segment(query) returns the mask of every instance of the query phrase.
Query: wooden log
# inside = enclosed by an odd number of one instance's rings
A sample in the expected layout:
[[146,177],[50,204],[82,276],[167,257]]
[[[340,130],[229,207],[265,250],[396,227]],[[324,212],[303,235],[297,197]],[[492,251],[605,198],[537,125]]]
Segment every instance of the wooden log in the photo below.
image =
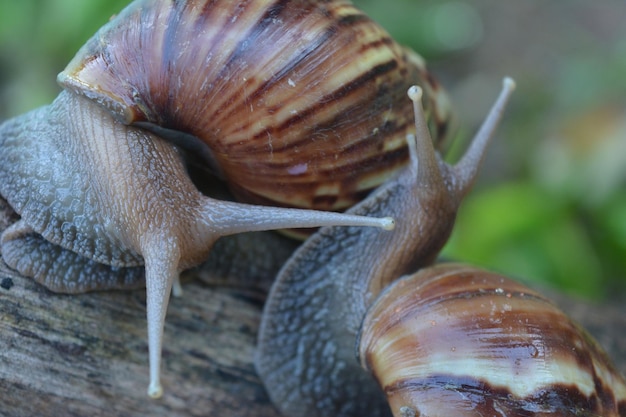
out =
[[276,414],[255,374],[252,359],[261,306],[258,300],[226,288],[214,288],[198,280],[186,285],[184,297],[172,300],[165,325],[163,376],[165,395],[160,400],[151,400],[146,394],[148,377],[145,296],[143,291],[93,293],[71,296],[52,293],[31,280],[2,269],[0,275],[2,280],[0,322],[0,368],[1,416],[207,416],[220,409],[219,415],[248,416],[272,416]]
[[[221,245],[249,246],[234,259],[215,256],[202,268],[188,274],[182,298],[172,298],[166,319],[163,359],[164,396],[156,401],[147,397],[148,362],[144,290],[107,292],[72,295],[54,294],[26,277],[19,276],[0,261],[0,416],[206,416],[211,415],[253,417],[278,417],[255,373],[252,361],[266,283],[292,249],[292,245],[273,234],[254,234],[223,241]],[[626,370],[626,317],[624,304],[592,306],[563,297],[559,301],[563,307],[590,329],[613,357],[620,369]],[[264,265],[252,271],[247,269],[246,257],[256,256],[267,247],[277,248]],[[247,275],[263,279],[251,283],[251,289],[235,288],[214,283]],[[271,244],[259,245],[257,240],[272,240]],[[6,215],[0,227],[7,223]]]

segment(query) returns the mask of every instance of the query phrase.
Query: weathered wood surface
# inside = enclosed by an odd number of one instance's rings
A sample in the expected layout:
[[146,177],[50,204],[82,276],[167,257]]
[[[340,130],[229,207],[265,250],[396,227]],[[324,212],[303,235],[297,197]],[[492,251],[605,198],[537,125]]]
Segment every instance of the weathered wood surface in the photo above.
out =
[[[163,373],[164,397],[158,400],[151,400],[146,395],[148,376],[145,306],[145,293],[141,291],[92,293],[80,295],[54,294],[31,280],[17,275],[0,263],[0,416],[235,416],[266,417],[277,416],[255,373],[252,360],[263,297],[263,290],[245,290],[208,283],[246,274],[246,257],[271,247],[275,255],[253,276],[271,275],[290,249],[275,249],[282,246],[281,239],[273,237],[271,244],[261,245],[255,240],[264,234],[238,240],[224,241],[224,245],[249,244],[247,253],[237,260],[214,258],[209,265],[184,284],[184,295],[170,302],[165,329]],[[559,303],[588,327],[615,359],[620,369],[626,370],[626,308],[619,303],[593,307],[562,297]]]
[[210,411],[221,410],[219,415],[260,416],[275,415],[255,374],[252,364],[252,356],[261,303],[228,290],[215,289],[196,281],[186,286],[184,298],[173,300],[168,313],[165,335],[163,382],[166,392],[161,400],[150,400],[146,394],[148,377],[145,305],[145,295],[142,291],[97,293],[72,296],[53,294],[33,282],[3,270],[2,277],[12,279],[12,288],[1,290],[0,333],[0,387],[2,408],[0,415],[19,416],[198,416],[216,415]]

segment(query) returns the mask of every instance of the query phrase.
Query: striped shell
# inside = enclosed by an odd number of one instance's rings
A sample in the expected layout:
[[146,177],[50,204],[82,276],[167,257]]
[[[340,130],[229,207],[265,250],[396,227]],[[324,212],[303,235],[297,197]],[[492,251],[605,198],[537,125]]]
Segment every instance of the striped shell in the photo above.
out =
[[362,366],[373,371],[386,394],[395,417],[422,416],[626,416],[626,384],[594,340],[550,302],[536,292],[502,276],[462,265],[443,264],[404,278],[390,290],[386,291],[364,319],[359,351]]
[[411,103],[405,97],[409,85],[420,84],[426,92],[424,102],[435,138],[441,139],[448,129],[449,115],[445,96],[426,70],[422,57],[397,45],[385,31],[347,1],[314,1],[310,0],[192,1],[139,0],[134,2],[99,31],[82,49],[59,77],[62,86],[91,98],[111,110],[118,120],[158,130],[155,126],[174,131],[184,132],[198,138],[209,146],[213,167],[228,181],[233,192],[243,201],[333,210],[349,207],[396,172],[407,161],[406,134],[414,129]]

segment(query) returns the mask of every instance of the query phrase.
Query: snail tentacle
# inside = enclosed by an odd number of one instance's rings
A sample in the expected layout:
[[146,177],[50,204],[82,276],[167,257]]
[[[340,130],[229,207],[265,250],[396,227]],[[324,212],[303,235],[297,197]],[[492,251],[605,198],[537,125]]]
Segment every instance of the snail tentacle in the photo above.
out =
[[416,140],[416,137],[421,138],[430,138],[430,134],[422,105],[423,90],[419,86],[415,85],[408,89],[407,93],[410,99],[413,103],[416,132],[416,136],[410,135],[407,139],[411,163],[409,164],[409,168],[413,170],[416,178],[425,178],[430,177],[430,182],[437,188],[444,188],[440,165],[440,161],[435,151],[431,140]]
[[147,304],[148,337],[150,376],[148,395],[153,398],[160,398],[163,392],[160,380],[160,371],[162,352],[163,332],[166,313],[170,295],[174,282],[178,281],[179,272],[178,267],[180,255],[178,246],[175,242],[162,239],[156,239],[148,243],[144,253],[146,261],[146,282]]
[[392,230],[395,225],[394,219],[390,217],[371,217],[341,213],[318,211],[314,210],[261,206],[209,199],[206,199],[200,219],[206,226],[220,236],[225,236],[244,232],[273,230],[287,228],[301,228],[331,226],[363,226],[376,227],[386,230]]

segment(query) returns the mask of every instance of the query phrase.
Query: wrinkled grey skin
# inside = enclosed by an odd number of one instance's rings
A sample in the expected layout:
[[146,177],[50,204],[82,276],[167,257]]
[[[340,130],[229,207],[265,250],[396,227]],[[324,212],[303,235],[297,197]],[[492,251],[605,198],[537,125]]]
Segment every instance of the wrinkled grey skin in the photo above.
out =
[[[130,288],[144,285],[143,268],[134,268],[144,264],[140,254],[123,247],[114,228],[118,226],[105,219],[108,214],[100,209],[102,197],[98,193],[97,178],[103,173],[80,168],[97,164],[79,141],[82,135],[74,135],[67,116],[75,99],[64,91],[52,104],[7,121],[0,128],[0,192],[22,219],[2,234],[2,254],[5,262],[25,275],[31,276],[53,290],[63,292],[83,292],[91,289]],[[77,112],[74,117],[79,118],[82,113]]]

